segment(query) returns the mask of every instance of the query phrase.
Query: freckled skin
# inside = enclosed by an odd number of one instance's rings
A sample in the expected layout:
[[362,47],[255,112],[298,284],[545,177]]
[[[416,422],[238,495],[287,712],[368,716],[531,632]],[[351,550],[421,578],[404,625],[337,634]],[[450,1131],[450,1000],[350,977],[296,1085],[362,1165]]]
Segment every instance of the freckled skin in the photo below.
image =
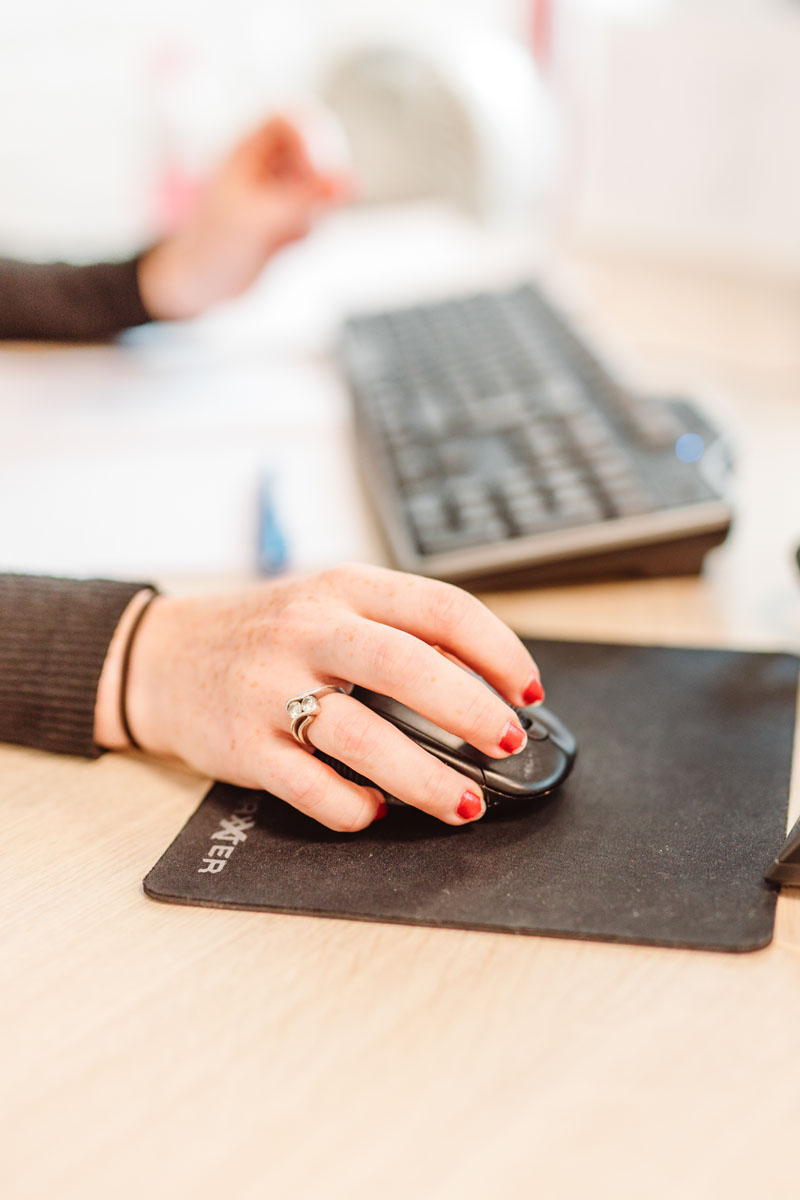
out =
[[[517,637],[475,599],[447,585],[378,568],[352,565],[308,577],[257,586],[226,596],[159,597],[151,607],[135,641],[129,679],[128,716],[142,746],[157,755],[179,758],[214,778],[274,792],[334,829],[353,830],[366,826],[379,811],[380,793],[342,780],[291,738],[286,699],[328,683],[349,688],[354,682],[390,694],[495,757],[505,756],[499,742],[515,716],[510,707],[457,665],[462,662],[487,679],[512,704],[518,705],[536,667]],[[388,790],[451,824],[465,823],[457,811],[465,789],[476,785],[436,761],[350,697],[336,694],[324,697],[310,729],[314,744],[346,761]]]

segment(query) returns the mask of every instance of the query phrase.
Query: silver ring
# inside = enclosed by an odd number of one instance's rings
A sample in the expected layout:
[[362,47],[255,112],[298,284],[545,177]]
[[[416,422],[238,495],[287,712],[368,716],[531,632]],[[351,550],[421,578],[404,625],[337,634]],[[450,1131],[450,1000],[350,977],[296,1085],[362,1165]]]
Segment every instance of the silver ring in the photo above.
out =
[[286,711],[291,719],[291,735],[302,745],[314,748],[308,737],[307,730],[320,711],[319,701],[324,695],[335,692],[347,694],[346,689],[340,686],[332,685],[325,685],[313,690],[291,698],[285,704]]

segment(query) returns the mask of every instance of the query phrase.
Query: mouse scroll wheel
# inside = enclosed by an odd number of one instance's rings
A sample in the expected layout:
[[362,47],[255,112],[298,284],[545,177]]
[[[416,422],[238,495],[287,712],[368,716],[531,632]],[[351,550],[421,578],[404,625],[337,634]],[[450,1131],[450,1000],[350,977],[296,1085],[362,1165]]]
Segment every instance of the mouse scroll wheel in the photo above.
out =
[[522,726],[526,731],[528,736],[531,740],[543,741],[549,737],[549,730],[543,723],[530,716],[527,709],[515,709]]
[[527,723],[527,727],[526,731],[529,739],[537,741],[543,741],[548,739],[549,735],[549,729],[542,723],[534,719],[529,719]]

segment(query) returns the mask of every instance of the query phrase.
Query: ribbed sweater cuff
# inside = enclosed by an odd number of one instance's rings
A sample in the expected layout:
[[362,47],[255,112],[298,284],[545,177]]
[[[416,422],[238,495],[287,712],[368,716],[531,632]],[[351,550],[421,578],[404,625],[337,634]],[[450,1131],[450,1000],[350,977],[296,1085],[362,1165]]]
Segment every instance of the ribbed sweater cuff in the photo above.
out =
[[144,306],[138,284],[138,269],[141,256],[125,261],[79,265],[63,263],[39,264],[0,259],[0,290],[2,297],[0,308],[0,339],[53,339],[62,341],[92,341],[111,337],[130,327],[148,322],[151,318]]
[[82,581],[34,576],[0,575],[0,740],[57,752],[96,757],[103,753],[92,738],[97,689],[108,646],[124,610],[135,595],[150,584],[92,580]]

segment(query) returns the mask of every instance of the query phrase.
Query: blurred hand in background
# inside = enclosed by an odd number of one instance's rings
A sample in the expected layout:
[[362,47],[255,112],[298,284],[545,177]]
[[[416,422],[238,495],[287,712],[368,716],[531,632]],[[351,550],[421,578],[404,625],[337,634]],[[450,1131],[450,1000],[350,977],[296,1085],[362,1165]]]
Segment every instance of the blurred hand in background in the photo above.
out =
[[254,282],[272,255],[280,248],[303,237],[323,212],[352,195],[353,184],[343,163],[327,166],[313,156],[309,131],[287,117],[275,115],[237,145],[207,183],[193,212],[163,241],[142,256],[139,266],[139,287],[145,307],[154,319],[187,319],[215,304],[240,294]]

